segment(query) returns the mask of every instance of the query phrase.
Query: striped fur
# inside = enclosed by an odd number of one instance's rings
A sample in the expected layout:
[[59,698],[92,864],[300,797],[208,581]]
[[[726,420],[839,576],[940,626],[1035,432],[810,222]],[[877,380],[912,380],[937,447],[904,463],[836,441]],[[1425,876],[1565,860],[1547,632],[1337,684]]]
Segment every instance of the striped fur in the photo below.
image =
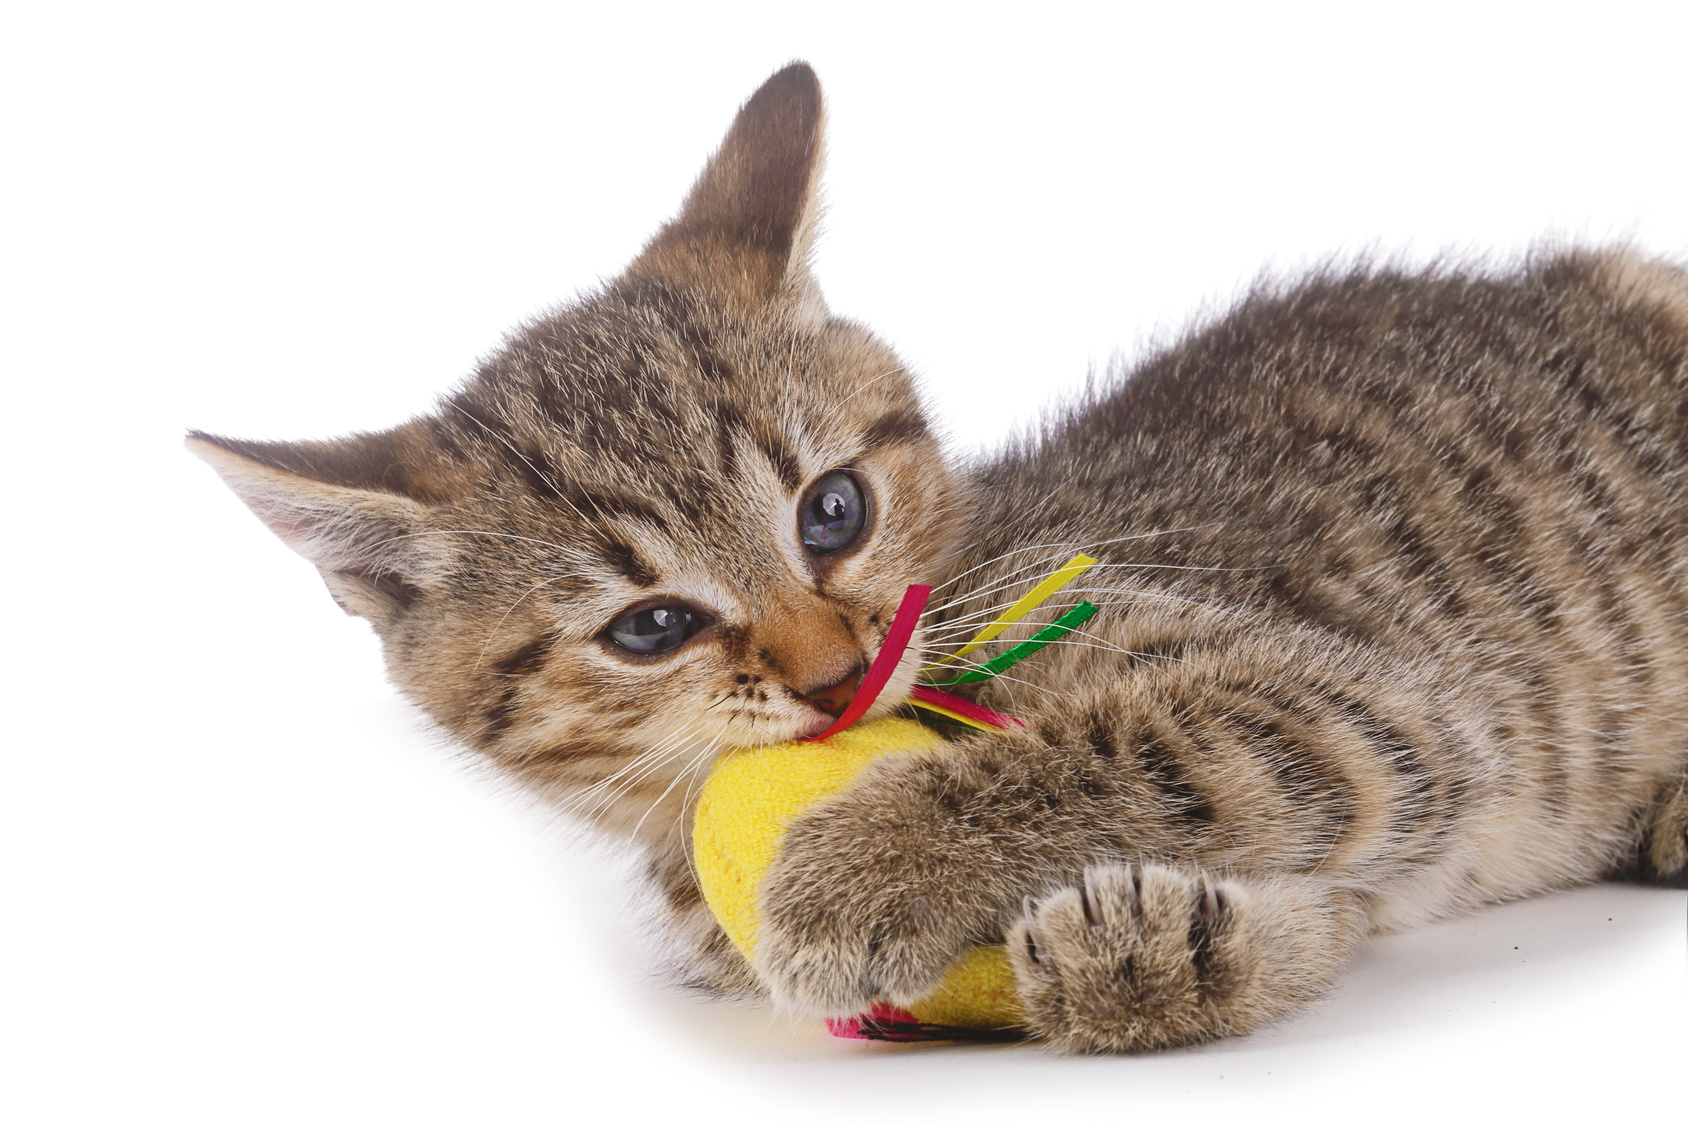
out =
[[[1546,250],[1507,269],[1347,267],[1257,289],[1228,314],[1099,387],[1033,436],[974,466],[946,466],[907,372],[868,331],[828,313],[807,267],[824,120],[815,76],[799,63],[775,76],[747,104],[678,216],[604,291],[524,327],[436,412],[384,433],[302,444],[189,439],[281,537],[319,565],[335,597],[382,633],[392,677],[446,728],[506,774],[651,851],[653,876],[703,978],[801,1010],[837,1015],[922,994],[967,943],[1007,940],[1033,1030],[1076,1050],[1134,1050],[1244,1032],[1317,996],[1363,936],[1597,878],[1630,865],[1668,876],[1688,861],[1688,543],[1688,273],[1623,251]],[[766,924],[752,972],[707,918],[685,855],[689,797],[718,752],[812,731],[816,693],[872,659],[908,582],[936,582],[939,594],[876,714],[905,699],[922,658],[945,653],[1077,549],[1104,560],[1062,595],[1104,606],[1086,629],[974,693],[1028,721],[1021,734],[958,736],[944,755],[885,763],[796,824],[761,893]],[[795,537],[796,506],[812,481],[847,467],[870,494],[871,524],[856,548],[809,558]],[[604,639],[619,615],[658,602],[696,606],[704,629],[667,657],[632,657]]]

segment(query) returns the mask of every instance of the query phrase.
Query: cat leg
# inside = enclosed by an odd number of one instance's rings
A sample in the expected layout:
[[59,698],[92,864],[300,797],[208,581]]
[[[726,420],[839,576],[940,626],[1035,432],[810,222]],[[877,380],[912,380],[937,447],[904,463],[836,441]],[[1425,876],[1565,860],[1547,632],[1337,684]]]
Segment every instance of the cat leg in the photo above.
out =
[[669,936],[677,947],[675,952],[680,985],[716,998],[736,1000],[766,1000],[766,990],[756,977],[744,955],[723,930],[705,904],[698,903],[670,916]]
[[[1482,741],[1485,728],[1434,697],[1438,683],[1419,667],[1361,683],[1330,671],[1347,666],[1330,653],[1254,643],[1201,661],[1193,653],[1151,675],[1119,678],[1070,692],[1019,730],[957,737],[939,752],[882,759],[841,792],[795,818],[760,888],[761,929],[754,960],[757,972],[778,1004],[809,1015],[852,1016],[879,1000],[907,1006],[930,992],[956,957],[971,945],[999,943],[1018,917],[1025,896],[1081,884],[1087,867],[1154,857],[1188,870],[1298,873],[1306,882],[1237,882],[1238,933],[1279,934],[1283,918],[1341,913],[1324,888],[1335,885],[1377,887],[1401,871],[1424,871],[1464,845],[1495,785],[1497,752]],[[1215,1027],[1247,1025],[1246,1010],[1283,1011],[1312,990],[1294,981],[1297,934],[1262,938],[1260,973],[1284,975],[1281,989],[1262,988]],[[1315,961],[1335,967],[1354,938],[1346,936]]]
[[1327,988],[1366,928],[1358,897],[1309,877],[1215,877],[1200,870],[1152,864],[1091,866],[1081,886],[1063,889],[1037,903],[1009,931],[1007,943],[1028,1025],[1036,1035],[1067,1049],[1090,1052],[1132,1051],[1183,1045],[1246,1032],[1309,1003]]

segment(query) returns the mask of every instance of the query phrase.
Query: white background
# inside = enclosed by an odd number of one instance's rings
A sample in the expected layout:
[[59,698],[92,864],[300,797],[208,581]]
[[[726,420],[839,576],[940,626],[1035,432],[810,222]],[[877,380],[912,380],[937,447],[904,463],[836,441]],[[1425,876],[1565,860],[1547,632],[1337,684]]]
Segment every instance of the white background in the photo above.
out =
[[1256,276],[1336,254],[1512,254],[1540,235],[1634,242],[1688,259],[1688,23],[1683,5],[955,6],[698,5],[603,15],[604,6],[296,3],[11,6],[0,23],[0,371],[4,384],[6,729],[0,799],[0,1116],[10,1121],[568,1121],[601,1116],[801,1121],[1023,1117],[1468,1119],[1491,1114],[1620,1118],[1675,1092],[1688,1039],[1684,892],[1607,886],[1530,902],[1375,943],[1330,1001],[1252,1040],[1138,1059],[1061,1059],[1034,1048],[900,1049],[844,1043],[760,1011],[711,1006],[661,990],[627,909],[617,862],[479,778],[385,686],[374,640],[178,443],[189,425],[246,437],[306,437],[396,423],[462,378],[511,324],[615,272],[677,203],[745,95],[790,57],[815,63],[831,102],[830,215],[816,265],[835,309],[877,326],[923,374],[961,449],[991,443],[1121,347],[1129,354]]

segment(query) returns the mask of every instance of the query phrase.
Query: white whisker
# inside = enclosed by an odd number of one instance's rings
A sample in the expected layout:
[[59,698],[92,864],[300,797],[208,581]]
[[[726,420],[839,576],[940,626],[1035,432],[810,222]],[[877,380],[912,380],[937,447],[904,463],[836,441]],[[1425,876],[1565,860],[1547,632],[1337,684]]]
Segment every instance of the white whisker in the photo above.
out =
[[1221,526],[1218,521],[1205,524],[1141,533],[1093,542],[1082,546],[1074,546],[1072,540],[1019,547],[1002,553],[954,576],[934,589],[934,593],[947,587],[975,572],[1000,562],[1013,555],[1030,551],[1053,550],[1075,551],[1082,550],[1086,552],[1119,543],[1160,536],[1175,534]]

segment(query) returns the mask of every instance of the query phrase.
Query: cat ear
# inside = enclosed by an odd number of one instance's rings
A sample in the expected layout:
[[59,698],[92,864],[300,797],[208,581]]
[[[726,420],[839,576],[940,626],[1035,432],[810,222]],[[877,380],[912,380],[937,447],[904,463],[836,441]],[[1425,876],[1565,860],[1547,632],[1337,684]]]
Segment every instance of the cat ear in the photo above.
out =
[[692,188],[678,217],[663,227],[630,269],[629,274],[703,285],[719,293],[723,288],[759,302],[786,291],[802,299],[818,299],[809,281],[808,258],[819,210],[817,195],[823,157],[824,109],[818,78],[808,65],[799,61],[774,74],[744,103],[721,145]]
[[403,427],[386,433],[358,435],[337,441],[288,443],[239,441],[194,431],[186,439],[187,448],[213,467],[230,487],[283,542],[317,566],[340,607],[382,626],[392,623],[421,596],[425,581],[444,570],[444,549],[431,537],[418,534],[428,527],[426,495],[438,483],[418,474],[414,453],[415,435]]

